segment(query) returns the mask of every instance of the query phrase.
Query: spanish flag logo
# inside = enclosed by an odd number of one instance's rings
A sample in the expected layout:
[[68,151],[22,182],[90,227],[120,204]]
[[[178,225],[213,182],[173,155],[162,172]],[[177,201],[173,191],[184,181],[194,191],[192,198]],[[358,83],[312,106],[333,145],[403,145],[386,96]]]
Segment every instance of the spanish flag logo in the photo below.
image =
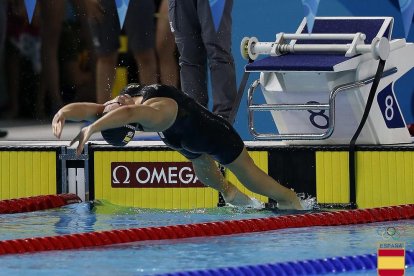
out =
[[378,271],[378,275],[383,276],[403,276],[405,273],[405,244],[400,242],[394,243],[380,243],[378,250],[378,260],[377,265]]

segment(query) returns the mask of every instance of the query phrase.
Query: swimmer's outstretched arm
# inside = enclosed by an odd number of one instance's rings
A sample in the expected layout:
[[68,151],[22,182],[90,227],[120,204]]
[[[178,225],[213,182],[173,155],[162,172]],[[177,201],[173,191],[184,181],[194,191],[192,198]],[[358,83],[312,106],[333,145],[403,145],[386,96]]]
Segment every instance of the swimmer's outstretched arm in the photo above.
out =
[[85,102],[78,103],[72,103],[65,106],[60,109],[55,115],[52,122],[52,129],[55,136],[60,139],[63,128],[66,120],[75,121],[81,121],[85,120],[89,121],[93,121],[99,118],[102,114],[105,107],[104,105],[100,104]]
[[119,127],[129,123],[139,123],[145,126],[149,126],[149,129],[154,129],[157,131],[162,131],[165,119],[170,117],[170,114],[164,109],[159,109],[151,106],[141,105],[130,105],[126,106],[122,106],[112,111],[106,115],[100,118],[88,126],[83,128],[75,138],[71,141],[70,146],[77,142],[79,142],[77,149],[78,156],[82,152],[84,145],[94,133],[107,129]]
[[107,129],[113,128],[120,127],[126,124],[133,123],[138,123],[144,126],[150,126],[150,128],[155,128],[162,123],[165,118],[164,116],[168,116],[165,111],[165,110],[145,105],[128,105],[126,106],[122,106],[110,112],[106,115],[100,118],[90,125],[90,127],[94,133]]

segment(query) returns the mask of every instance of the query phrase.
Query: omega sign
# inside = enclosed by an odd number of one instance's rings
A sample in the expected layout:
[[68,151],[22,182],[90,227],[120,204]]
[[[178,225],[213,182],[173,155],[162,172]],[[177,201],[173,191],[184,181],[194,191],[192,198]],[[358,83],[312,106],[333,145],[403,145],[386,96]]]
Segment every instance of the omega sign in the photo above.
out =
[[198,179],[195,174],[191,162],[111,162],[111,186],[114,188],[176,188],[199,187],[205,187]]

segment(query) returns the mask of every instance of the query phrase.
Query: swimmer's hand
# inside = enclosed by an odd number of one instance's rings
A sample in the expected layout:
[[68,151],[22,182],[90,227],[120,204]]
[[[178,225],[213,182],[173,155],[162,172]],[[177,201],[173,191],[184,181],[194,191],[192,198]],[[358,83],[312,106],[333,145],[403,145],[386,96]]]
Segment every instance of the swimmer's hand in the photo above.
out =
[[82,153],[84,146],[89,139],[93,133],[90,126],[88,126],[81,129],[81,130],[75,138],[71,141],[69,146],[72,146],[75,142],[79,142],[79,143],[76,150],[76,155],[78,156]]
[[64,127],[66,118],[65,117],[63,114],[64,113],[60,111],[55,114],[55,115],[52,122],[52,127],[53,133],[56,138],[60,139],[63,128]]

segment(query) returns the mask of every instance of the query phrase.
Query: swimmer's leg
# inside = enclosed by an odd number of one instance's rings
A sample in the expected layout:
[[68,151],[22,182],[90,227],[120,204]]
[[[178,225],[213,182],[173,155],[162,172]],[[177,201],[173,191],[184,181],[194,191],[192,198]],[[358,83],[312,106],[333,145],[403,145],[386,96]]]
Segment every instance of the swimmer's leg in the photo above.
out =
[[256,204],[248,196],[243,193],[234,185],[230,182],[226,180],[220,171],[214,160],[207,154],[204,154],[199,157],[191,160],[193,164],[193,167],[197,176],[202,183],[219,191],[223,195],[225,202],[233,205],[240,206],[253,206]]
[[280,209],[296,209],[300,210],[303,209],[295,192],[283,186],[256,166],[251,158],[248,154],[246,148],[244,148],[241,154],[231,163],[225,166],[231,170],[245,187],[254,192],[276,200]]

